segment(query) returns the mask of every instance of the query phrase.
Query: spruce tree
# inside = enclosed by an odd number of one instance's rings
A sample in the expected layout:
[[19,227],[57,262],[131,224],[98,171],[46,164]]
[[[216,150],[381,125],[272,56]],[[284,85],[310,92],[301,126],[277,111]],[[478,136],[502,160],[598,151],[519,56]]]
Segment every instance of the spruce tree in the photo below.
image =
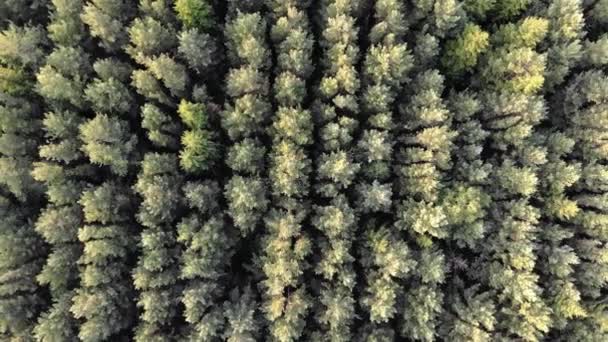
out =
[[129,276],[130,268],[128,261],[136,242],[132,214],[134,204],[132,194],[120,182],[120,177],[116,177],[117,181],[110,180],[84,191],[79,201],[83,208],[85,225],[78,230],[78,238],[84,246],[83,253],[79,260],[82,270],[80,277],[80,286],[77,290],[70,310],[76,318],[82,320],[79,327],[78,338],[83,341],[102,341],[121,336],[127,336],[128,330],[132,325],[134,316],[133,291]]
[[353,207],[346,195],[349,188],[351,188],[360,168],[353,156],[355,145],[355,133],[359,125],[357,118],[360,111],[357,95],[360,88],[360,81],[356,66],[359,59],[358,32],[356,17],[360,5],[359,1],[336,1],[328,0],[321,3],[320,13],[322,61],[323,66],[321,79],[316,90],[313,112],[319,129],[319,140],[316,147],[315,202],[312,224],[320,233],[315,245],[315,273],[320,276],[320,284],[316,286],[315,297],[318,298],[315,310],[315,317],[318,327],[309,338],[316,340],[349,341],[353,338],[352,334],[356,303],[353,293],[356,283],[356,274],[354,268],[354,252],[352,248],[354,234],[357,227],[357,218]]
[[544,86],[545,89],[551,91],[556,87],[562,84],[573,67],[578,63],[582,56],[582,44],[581,39],[584,35],[584,18],[582,4],[581,0],[554,0],[549,5],[546,11],[546,17],[549,21],[549,25],[547,37],[548,45],[547,55],[546,78]]
[[[83,245],[83,253],[79,261],[81,266],[80,285],[73,300],[71,310],[75,317],[81,320],[78,336],[82,341],[102,341],[117,336],[124,336],[133,323],[134,304],[132,283],[129,276],[131,265],[130,261],[134,248],[135,221],[132,212],[134,205],[134,196],[129,187],[129,175],[133,169],[138,138],[131,130],[129,120],[133,111],[133,95],[127,84],[132,67],[121,60],[125,56],[114,52],[124,48],[127,26],[133,9],[130,3],[120,0],[93,1],[86,4],[81,17],[85,23],[89,35],[97,39],[103,52],[93,64],[95,78],[90,79],[84,91],[83,101],[90,105],[94,115],[79,126],[80,136],[82,143],[81,150],[90,163],[96,166],[95,172],[98,177],[82,195],[79,201],[84,213],[84,225],[78,230],[78,239]],[[104,58],[103,53],[113,55]]]
[[495,317],[496,305],[491,292],[480,286],[480,275],[483,265],[478,263],[487,233],[487,220],[490,198],[486,191],[493,166],[482,158],[485,147],[484,142],[490,133],[483,128],[480,116],[484,107],[478,95],[470,89],[462,92],[453,92],[449,98],[449,107],[453,117],[452,127],[459,134],[454,138],[452,176],[448,188],[442,199],[443,211],[446,215],[447,227],[450,233],[448,244],[448,266],[451,271],[446,282],[450,284],[446,291],[444,324],[441,328],[441,336],[447,340],[462,341],[490,341],[497,322]]
[[408,80],[408,73],[413,65],[413,58],[404,40],[406,29],[404,5],[397,1],[389,0],[382,0],[375,3],[374,9],[374,22],[369,34],[370,46],[366,52],[362,74],[362,111],[367,119],[363,124],[364,128],[357,142],[357,159],[361,166],[360,179],[356,186],[357,202],[356,209],[364,219],[360,224],[365,231],[363,244],[359,246],[361,262],[365,273],[366,281],[360,302],[368,317],[369,323],[360,329],[369,338],[382,334],[395,338],[395,333],[389,323],[397,312],[397,302],[403,289],[401,281],[411,272],[415,263],[410,254],[407,244],[399,232],[384,220],[388,217],[394,219],[390,214],[393,208],[393,187],[390,182],[393,163],[393,151],[396,123],[393,114],[396,110],[397,97],[402,87]]
[[53,304],[39,319],[35,331],[36,339],[41,341],[77,339],[78,321],[70,310],[75,291],[79,284],[80,269],[78,261],[82,254],[83,247],[78,238],[78,231],[84,225],[82,208],[78,201],[82,193],[95,177],[95,171],[81,150],[82,142],[79,138],[79,126],[87,119],[88,109],[84,101],[84,85],[89,80],[92,70],[88,56],[81,47],[88,36],[83,23],[79,17],[84,2],[78,0],[70,1],[52,1],[51,22],[46,26],[55,49],[47,56],[46,63],[40,70],[37,76],[37,85],[39,93],[44,97],[47,107],[42,123],[46,141],[39,149],[40,161],[36,163],[32,173],[35,179],[45,184],[48,204],[36,221],[36,228],[51,247],[51,252],[43,269],[37,278],[38,282],[49,287]]
[[260,285],[264,300],[263,308],[269,324],[270,337],[277,341],[297,341],[302,334],[306,324],[306,318],[311,305],[311,299],[304,281],[304,272],[308,269],[307,259],[312,249],[312,241],[304,229],[308,223],[309,203],[306,199],[309,193],[309,178],[311,170],[311,161],[305,148],[312,143],[312,117],[310,111],[304,107],[307,93],[307,81],[312,72],[312,55],[313,43],[306,10],[306,1],[268,1],[272,11],[271,37],[277,57],[275,69],[274,97],[277,107],[271,127],[272,147],[270,154],[269,176],[271,187],[273,206],[265,217],[266,232],[261,242],[264,246],[264,254],[261,258],[265,278]]
[[[603,293],[608,283],[608,265],[606,261],[606,209],[604,204],[606,172],[605,160],[607,156],[604,142],[605,128],[605,120],[608,102],[608,78],[602,70],[592,69],[583,72],[571,80],[564,92],[562,107],[568,135],[575,143],[572,154],[581,167],[580,177],[573,187],[573,198],[578,205],[579,210],[574,213],[573,223],[576,228],[568,238],[578,257],[578,263],[571,263],[565,267],[564,272],[574,277],[575,288],[579,290],[582,308],[576,307],[579,311],[575,319],[570,320],[566,330],[569,335],[578,340],[605,340],[608,334],[604,321],[607,309],[603,303]],[[563,300],[572,300],[573,294],[571,290]]]
[[540,221],[546,228],[541,232],[542,246],[539,250],[539,263],[537,267],[542,277],[545,298],[552,311],[553,331],[562,331],[569,320],[586,316],[586,312],[580,302],[581,295],[575,282],[575,267],[581,262],[572,244],[572,238],[576,230],[574,221],[580,211],[576,199],[569,194],[573,186],[581,178],[581,164],[568,161],[575,145],[575,141],[562,132],[540,131],[535,139],[547,149],[547,161],[539,170],[539,180],[538,202],[542,203],[542,215]]
[[227,330],[226,325],[227,314],[220,304],[228,291],[224,288],[230,280],[226,271],[233,253],[234,241],[238,236],[238,232],[226,224],[227,217],[220,208],[221,189],[217,181],[205,180],[198,182],[191,182],[184,185],[183,190],[186,202],[191,209],[191,213],[182,219],[177,226],[177,239],[184,247],[181,259],[180,278],[185,281],[185,286],[181,300],[185,308],[184,317],[189,326],[186,332],[189,340],[212,341],[222,338]]
[[534,126],[538,124],[545,114],[546,110],[543,98],[537,95],[544,83],[546,55],[534,51],[547,32],[548,20],[536,17],[526,17],[517,22],[501,25],[491,38],[493,44],[486,61],[480,68],[480,76],[484,84],[483,100],[485,104],[482,119],[484,129],[490,132],[489,143],[493,153],[490,162],[494,165],[486,191],[491,197],[492,202],[489,208],[488,223],[489,232],[483,255],[485,260],[484,273],[485,283],[493,289],[497,304],[495,336],[499,338],[517,338],[529,341],[538,341],[548,332],[550,325],[550,310],[544,302],[542,296],[542,289],[539,285],[539,276],[535,271],[540,211],[530,203],[539,186],[538,169],[546,162],[546,149],[533,141]]
[[268,206],[267,189],[264,179],[264,161],[266,152],[260,139],[265,137],[265,129],[269,121],[271,110],[268,100],[269,86],[269,62],[270,54],[266,40],[266,21],[259,12],[246,13],[238,11],[235,15],[227,20],[225,31],[228,49],[228,57],[231,67],[226,78],[226,89],[228,100],[222,113],[222,125],[232,143],[228,153],[236,157],[227,159],[228,165],[235,173],[225,187],[225,196],[228,202],[228,212],[236,227],[240,229],[242,235],[247,236],[255,230]]
[[161,153],[151,152],[146,154],[141,166],[142,170],[133,189],[143,198],[138,215],[138,220],[144,228],[141,234],[140,246],[141,254],[138,265],[133,272],[134,286],[141,291],[137,305],[143,309],[136,331],[136,340],[147,341],[155,340],[162,341],[174,339],[177,331],[172,325],[177,315],[180,295],[180,287],[176,285],[179,273],[178,263],[180,255],[176,241],[175,226],[183,201],[180,190],[183,178],[179,171],[178,161],[175,153]]
[[362,0],[0,0],[0,340],[5,341],[400,341],[608,341],[606,298],[608,279],[606,181],[608,90],[608,0]]
[[415,271],[405,287],[404,305],[401,309],[401,336],[418,340],[433,340],[436,335],[443,304],[443,295],[439,288],[445,279],[445,256],[440,241],[448,237],[447,217],[441,205],[441,194],[446,186],[445,179],[451,167],[451,152],[455,133],[450,128],[450,113],[442,99],[444,77],[435,69],[420,72],[414,81],[410,101],[401,107],[400,128],[395,170],[399,200],[396,206],[396,215],[395,228],[404,232],[410,241],[414,241],[416,265]]
[[[165,2],[140,1],[138,15],[127,30],[131,43],[125,50],[143,69],[127,70],[137,92],[144,97],[145,103],[139,109],[142,127],[146,130],[146,136],[152,144],[150,151],[143,156],[137,181],[132,189],[143,198],[136,218],[143,227],[138,245],[140,252],[137,265],[132,271],[133,284],[138,291],[137,306],[140,310],[134,337],[135,341],[169,341],[177,338],[181,331],[172,325],[177,322],[181,292],[179,281],[179,263],[180,253],[176,235],[176,225],[180,218],[183,205],[183,196],[180,189],[184,178],[180,172],[177,153],[179,146],[179,136],[183,127],[174,113],[175,109],[167,106],[175,107],[178,100],[165,90],[169,83],[162,85],[163,80],[173,78],[182,79],[185,74],[184,68],[178,66],[167,59],[166,53],[176,53],[176,43],[175,17],[169,4]],[[147,92],[152,86],[163,95],[167,102],[163,103],[160,98]],[[164,57],[165,73],[158,70],[154,71],[158,60]],[[148,76],[150,80],[137,78],[142,74]]]
[[36,276],[44,265],[47,249],[43,239],[35,232],[33,224],[43,202],[43,190],[40,183],[34,180],[30,174],[40,140],[41,116],[41,102],[35,91],[35,73],[44,60],[45,49],[44,30],[39,26],[19,26],[11,24],[0,30],[0,252],[0,339],[8,341],[24,341],[32,339],[35,322],[41,311],[45,309],[48,301],[42,289],[36,281]]

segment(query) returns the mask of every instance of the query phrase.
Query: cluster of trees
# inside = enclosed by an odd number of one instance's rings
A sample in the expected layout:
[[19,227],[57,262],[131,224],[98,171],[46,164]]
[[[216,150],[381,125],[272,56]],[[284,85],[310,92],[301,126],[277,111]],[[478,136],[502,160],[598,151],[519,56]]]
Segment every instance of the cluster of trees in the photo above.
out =
[[0,2],[0,339],[4,341],[397,341],[606,341],[608,334],[608,0],[437,0],[433,1],[369,0],[11,0]]

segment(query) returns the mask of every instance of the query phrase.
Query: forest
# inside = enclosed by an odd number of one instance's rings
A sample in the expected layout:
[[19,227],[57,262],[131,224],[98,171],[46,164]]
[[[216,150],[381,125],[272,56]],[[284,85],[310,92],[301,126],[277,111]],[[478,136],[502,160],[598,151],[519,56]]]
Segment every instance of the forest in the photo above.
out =
[[0,342],[173,342],[237,342],[543,341],[608,342],[608,0],[0,0]]

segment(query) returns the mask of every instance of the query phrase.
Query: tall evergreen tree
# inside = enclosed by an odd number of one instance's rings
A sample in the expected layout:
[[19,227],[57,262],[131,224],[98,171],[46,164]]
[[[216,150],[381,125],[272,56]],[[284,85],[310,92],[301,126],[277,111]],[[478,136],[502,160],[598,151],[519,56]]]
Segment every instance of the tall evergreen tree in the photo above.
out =
[[[79,202],[83,208],[85,224],[79,230],[78,237],[84,248],[79,262],[82,266],[80,282],[71,310],[75,317],[81,319],[78,337],[84,341],[102,341],[117,336],[123,336],[133,323],[133,290],[129,275],[131,265],[129,261],[134,250],[133,235],[135,228],[132,212],[134,205],[133,193],[129,188],[130,175],[136,158],[137,136],[131,132],[129,119],[133,112],[133,95],[126,85],[132,68],[118,59],[125,57],[114,52],[123,48],[126,28],[133,9],[130,3],[120,0],[88,2],[84,7],[82,17],[90,36],[98,40],[103,52],[96,54],[100,57],[94,62],[93,67],[96,77],[90,80],[84,91],[83,101],[90,105],[95,115],[79,125],[82,151],[92,165],[97,165],[96,172],[98,179],[82,195]],[[103,53],[112,55],[104,58]]]
[[235,173],[225,187],[225,193],[228,203],[228,211],[236,227],[246,236],[254,231],[266,210],[268,204],[267,189],[264,179],[264,174],[266,150],[261,141],[265,136],[265,129],[269,121],[271,109],[268,99],[269,83],[270,52],[266,40],[266,21],[259,12],[245,13],[238,11],[234,17],[228,19],[225,30],[228,49],[228,57],[231,67],[226,78],[226,91],[229,99],[222,114],[222,124],[232,142],[227,159],[228,165]]
[[453,128],[459,134],[454,138],[452,176],[447,192],[442,199],[442,208],[446,216],[449,239],[447,248],[448,264],[450,271],[447,281],[444,324],[441,328],[443,338],[456,341],[490,341],[496,322],[495,316],[496,306],[491,292],[480,286],[480,276],[483,265],[476,262],[483,251],[484,240],[487,236],[487,216],[490,202],[490,198],[486,191],[493,166],[483,159],[484,143],[489,134],[482,126],[480,115],[484,107],[478,95],[470,90],[450,94],[449,107],[453,116]]
[[141,234],[140,246],[141,254],[138,265],[133,272],[134,286],[141,291],[137,305],[143,309],[136,331],[136,340],[143,341],[165,341],[174,340],[178,331],[177,327],[173,326],[178,315],[179,301],[181,293],[180,288],[176,283],[179,275],[178,263],[180,255],[178,246],[176,242],[175,226],[183,201],[180,189],[183,182],[183,177],[179,171],[177,155],[173,153],[159,153],[151,152],[146,154],[142,163],[142,170],[134,187],[135,191],[143,197],[138,215],[138,220],[144,228]]
[[[364,128],[357,142],[357,160],[361,166],[360,180],[356,186],[357,204],[356,209],[363,218],[360,225],[365,231],[363,244],[360,248],[361,262],[366,279],[361,305],[369,316],[370,323],[362,327],[363,335],[370,337],[383,334],[392,339],[397,337],[388,322],[397,314],[397,301],[403,289],[400,281],[404,279],[415,265],[403,236],[385,220],[392,211],[393,188],[391,183],[395,122],[393,113],[396,109],[397,98],[403,85],[407,82],[408,72],[412,68],[413,58],[404,41],[407,25],[404,5],[398,1],[390,0],[379,0],[374,5],[374,23],[369,34],[370,45],[363,61],[362,84],[362,112],[365,116]],[[389,220],[395,219],[389,215]]]
[[[573,79],[564,91],[563,110],[568,134],[575,142],[572,155],[581,165],[581,176],[574,185],[573,197],[580,209],[575,214],[573,221],[576,228],[569,238],[580,262],[566,269],[571,274],[573,268],[576,288],[580,291],[583,312],[570,321],[567,327],[568,335],[578,340],[605,340],[608,336],[608,329],[605,323],[607,311],[604,301],[605,290],[608,285],[608,265],[606,257],[606,242],[607,244],[605,194],[606,170],[605,161],[608,155],[604,139],[606,132],[606,120],[608,101],[608,77],[602,70],[592,69],[582,73]],[[571,300],[573,295],[572,291],[563,300]]]
[[319,139],[316,151],[315,204],[312,224],[320,233],[315,245],[315,273],[321,277],[316,289],[317,304],[315,318],[319,328],[309,337],[314,340],[349,341],[354,337],[352,333],[356,302],[353,293],[357,281],[354,266],[354,252],[352,248],[354,234],[357,227],[357,219],[353,206],[347,198],[347,190],[351,188],[361,166],[353,159],[355,133],[359,125],[358,117],[360,111],[357,94],[360,88],[359,75],[356,68],[359,59],[358,32],[356,17],[360,5],[359,1],[336,1],[328,0],[321,3],[320,13],[322,61],[322,76],[316,92],[316,99],[313,110],[319,130]]
[[47,250],[40,236],[35,233],[33,222],[41,207],[43,190],[40,183],[34,180],[30,173],[40,139],[41,117],[40,99],[35,93],[35,73],[44,59],[44,30],[38,26],[18,26],[11,24],[0,32],[0,261],[0,339],[8,341],[22,341],[31,340],[36,319],[47,303],[44,293],[35,278],[43,266]]
[[584,36],[584,18],[582,4],[582,0],[554,0],[548,5],[545,16],[549,21],[548,33],[546,38],[548,47],[547,54],[546,79],[544,84],[544,88],[549,91],[562,84],[571,70],[580,60],[582,56],[582,44],[581,40]]
[[117,182],[109,180],[84,192],[79,202],[83,208],[85,225],[78,232],[78,237],[85,247],[79,262],[82,266],[80,285],[73,300],[71,310],[75,317],[82,320],[79,329],[78,338],[83,341],[103,341],[121,336],[127,336],[133,322],[134,312],[132,284],[129,280],[130,265],[127,261],[132,253],[136,241],[132,221],[133,200],[132,195],[120,182],[120,177]]
[[273,145],[270,154],[269,177],[271,184],[273,205],[265,219],[266,233],[261,242],[265,246],[262,261],[265,278],[260,285],[264,298],[264,312],[270,324],[269,330],[273,340],[280,341],[294,341],[300,339],[306,324],[306,317],[311,306],[309,291],[303,281],[304,271],[308,268],[307,259],[311,251],[312,243],[309,235],[304,230],[308,222],[309,204],[306,200],[309,192],[309,178],[311,170],[311,162],[305,147],[312,143],[312,130],[313,126],[311,112],[304,107],[307,93],[307,81],[313,71],[312,58],[313,42],[306,11],[307,1],[276,1],[267,1],[272,11],[271,36],[277,58],[277,63],[275,68],[274,97],[278,107],[273,118],[271,132]]
[[485,282],[494,292],[498,309],[496,315],[496,338],[517,338],[529,341],[539,341],[550,328],[550,310],[543,301],[542,290],[539,285],[539,275],[534,272],[537,256],[537,239],[539,219],[539,209],[531,204],[531,199],[538,190],[538,168],[546,162],[546,150],[533,141],[532,136],[534,128],[544,116],[546,110],[543,98],[536,95],[543,85],[546,60],[546,55],[534,51],[547,32],[548,20],[535,17],[526,17],[516,23],[503,24],[492,36],[493,47],[480,71],[485,90],[483,96],[485,106],[482,118],[484,129],[490,132],[489,138],[492,154],[490,161],[494,167],[490,176],[490,184],[486,187],[492,201],[488,217],[489,234],[484,253],[485,264],[484,269]]
[[78,230],[84,225],[82,207],[78,202],[82,193],[95,177],[95,170],[90,164],[81,150],[82,143],[79,137],[78,127],[87,119],[88,109],[84,101],[84,85],[89,79],[92,71],[88,56],[81,47],[88,36],[79,15],[84,3],[79,0],[52,2],[51,20],[47,27],[49,35],[55,46],[37,76],[39,93],[45,98],[48,109],[42,122],[47,143],[39,148],[39,155],[42,161],[36,163],[33,172],[33,177],[45,184],[49,203],[37,220],[36,228],[51,247],[51,252],[42,271],[38,276],[38,281],[50,288],[53,305],[39,320],[35,331],[37,340],[69,340],[77,338],[78,330],[78,322],[70,310],[78,283],[80,269],[77,263],[82,253],[82,245],[78,238]]
[[450,113],[445,103],[441,100],[444,78],[436,69],[420,72],[414,83],[410,102],[401,107],[399,142],[396,167],[398,195],[401,199],[397,206],[396,228],[405,232],[409,238],[416,243],[415,251],[417,263],[416,270],[406,289],[404,304],[401,311],[402,318],[401,335],[405,337],[420,340],[431,340],[435,338],[443,303],[443,297],[440,287],[445,278],[445,255],[439,241],[448,237],[447,218],[441,204],[441,192],[445,190],[447,172],[451,167],[452,140],[456,134],[450,129]]

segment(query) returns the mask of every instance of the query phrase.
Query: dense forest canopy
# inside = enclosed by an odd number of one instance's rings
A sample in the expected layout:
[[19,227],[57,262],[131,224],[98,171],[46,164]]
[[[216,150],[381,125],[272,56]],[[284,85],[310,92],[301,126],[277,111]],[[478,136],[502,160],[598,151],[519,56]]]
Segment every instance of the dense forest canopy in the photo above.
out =
[[13,342],[128,341],[332,341],[388,342],[393,341],[608,341],[608,0],[1,0],[0,5],[0,340]]

